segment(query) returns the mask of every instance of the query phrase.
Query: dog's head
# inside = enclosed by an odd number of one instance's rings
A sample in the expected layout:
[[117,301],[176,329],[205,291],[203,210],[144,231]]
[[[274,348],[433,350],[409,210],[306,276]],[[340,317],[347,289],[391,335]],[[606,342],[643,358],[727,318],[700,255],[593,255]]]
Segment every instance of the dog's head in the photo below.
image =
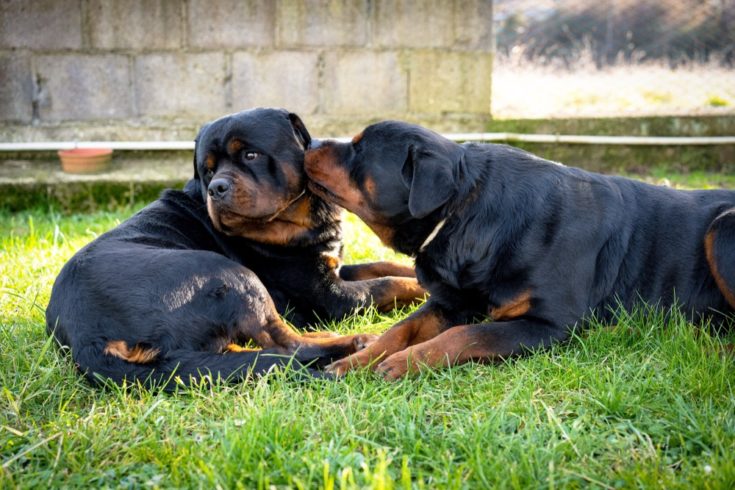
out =
[[212,222],[216,229],[228,235],[270,240],[263,235],[264,228],[279,221],[307,226],[310,213],[308,199],[304,199],[306,179],[303,169],[304,152],[312,139],[298,115],[279,109],[258,108],[226,116],[204,125],[197,136],[194,160],[194,180],[198,181]]
[[462,154],[460,146],[431,131],[416,125],[393,121],[386,121],[369,126],[349,142],[342,143],[329,140],[313,143],[305,158],[305,170],[310,180],[309,187],[314,193],[327,200],[333,202],[358,215],[381,239],[387,245],[411,253],[416,251],[395,241],[396,230],[414,228],[417,233],[428,232],[426,227],[418,224],[429,220],[457,191],[457,170]]

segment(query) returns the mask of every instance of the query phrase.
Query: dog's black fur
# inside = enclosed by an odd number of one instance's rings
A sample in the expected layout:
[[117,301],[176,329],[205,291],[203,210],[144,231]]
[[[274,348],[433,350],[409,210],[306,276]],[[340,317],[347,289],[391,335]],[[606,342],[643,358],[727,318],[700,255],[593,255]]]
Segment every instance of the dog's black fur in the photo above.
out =
[[[81,249],[65,264],[54,285],[47,311],[47,329],[63,345],[69,347],[76,365],[93,382],[107,378],[117,383],[138,381],[171,389],[175,383],[167,383],[175,373],[186,384],[207,374],[236,382],[251,373],[262,374],[276,365],[292,362],[301,365],[290,357],[295,351],[300,361],[335,359],[354,352],[372,338],[365,335],[339,337],[327,334],[298,334],[281,321],[278,312],[287,313],[300,326],[319,318],[336,319],[373,302],[385,309],[414,300],[423,294],[413,277],[379,277],[387,274],[412,276],[411,268],[389,263],[355,265],[342,268],[342,275],[356,281],[346,281],[338,275],[341,232],[339,209],[306,192],[302,153],[312,139],[298,116],[278,109],[254,109],[222,118],[204,126],[197,137],[193,177],[182,191],[169,190],[133,217]],[[247,341],[253,341],[264,350],[242,349]]]
[[[376,369],[393,379],[422,364],[443,365],[474,359],[502,358],[567,339],[571,329],[591,317],[607,321],[618,306],[630,309],[643,302],[667,309],[675,304],[694,321],[709,319],[721,325],[735,309],[735,190],[681,191],[614,176],[604,176],[544,160],[519,149],[497,144],[456,144],[422,127],[391,121],[371,125],[350,143],[317,142],[305,157],[305,167],[316,193],[357,214],[391,247],[415,257],[418,279],[432,295],[426,304],[363,351],[333,364],[330,369],[338,373],[389,355]],[[463,325],[484,314],[494,318],[494,322]]]

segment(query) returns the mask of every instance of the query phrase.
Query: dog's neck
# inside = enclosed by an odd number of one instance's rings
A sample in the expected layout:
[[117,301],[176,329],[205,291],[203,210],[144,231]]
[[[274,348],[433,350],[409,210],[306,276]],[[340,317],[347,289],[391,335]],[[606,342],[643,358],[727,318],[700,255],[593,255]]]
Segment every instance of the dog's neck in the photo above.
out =
[[447,218],[442,218],[437,224],[421,245],[418,251],[419,253],[423,252],[428,245],[433,241],[444,226],[446,224]]
[[458,177],[459,182],[457,194],[440,212],[443,217],[439,219],[419,247],[417,253],[421,253],[437,238],[439,234],[444,228],[450,218],[456,213],[461,211],[467,203],[474,201],[477,196],[476,192],[478,180],[478,175],[469,174],[465,164],[465,159],[463,158],[459,162],[460,169]]
[[393,249],[410,256],[415,257],[426,249],[435,240],[442,230],[449,216],[445,214],[442,210],[438,210],[426,217],[421,219],[409,217],[390,226],[394,231],[388,242],[383,241]]

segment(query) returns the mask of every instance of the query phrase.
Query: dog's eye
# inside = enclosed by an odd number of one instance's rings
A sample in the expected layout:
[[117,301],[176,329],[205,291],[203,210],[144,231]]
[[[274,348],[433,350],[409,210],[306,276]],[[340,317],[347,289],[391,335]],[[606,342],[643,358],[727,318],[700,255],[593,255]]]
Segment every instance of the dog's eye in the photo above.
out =
[[207,179],[211,179],[213,177],[214,173],[215,172],[211,169],[208,169],[206,172],[205,176]]
[[259,153],[251,151],[246,151],[248,152],[244,152],[243,157],[246,160],[252,160],[256,159],[259,155]]

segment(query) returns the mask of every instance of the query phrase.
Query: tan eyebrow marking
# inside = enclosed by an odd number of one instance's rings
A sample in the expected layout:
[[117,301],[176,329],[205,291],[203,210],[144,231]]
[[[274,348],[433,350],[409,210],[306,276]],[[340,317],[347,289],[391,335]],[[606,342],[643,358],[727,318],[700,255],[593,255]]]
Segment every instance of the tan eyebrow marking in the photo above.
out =
[[244,145],[243,142],[238,139],[234,138],[229,141],[229,142],[227,147],[230,154],[236,153],[242,149]]

